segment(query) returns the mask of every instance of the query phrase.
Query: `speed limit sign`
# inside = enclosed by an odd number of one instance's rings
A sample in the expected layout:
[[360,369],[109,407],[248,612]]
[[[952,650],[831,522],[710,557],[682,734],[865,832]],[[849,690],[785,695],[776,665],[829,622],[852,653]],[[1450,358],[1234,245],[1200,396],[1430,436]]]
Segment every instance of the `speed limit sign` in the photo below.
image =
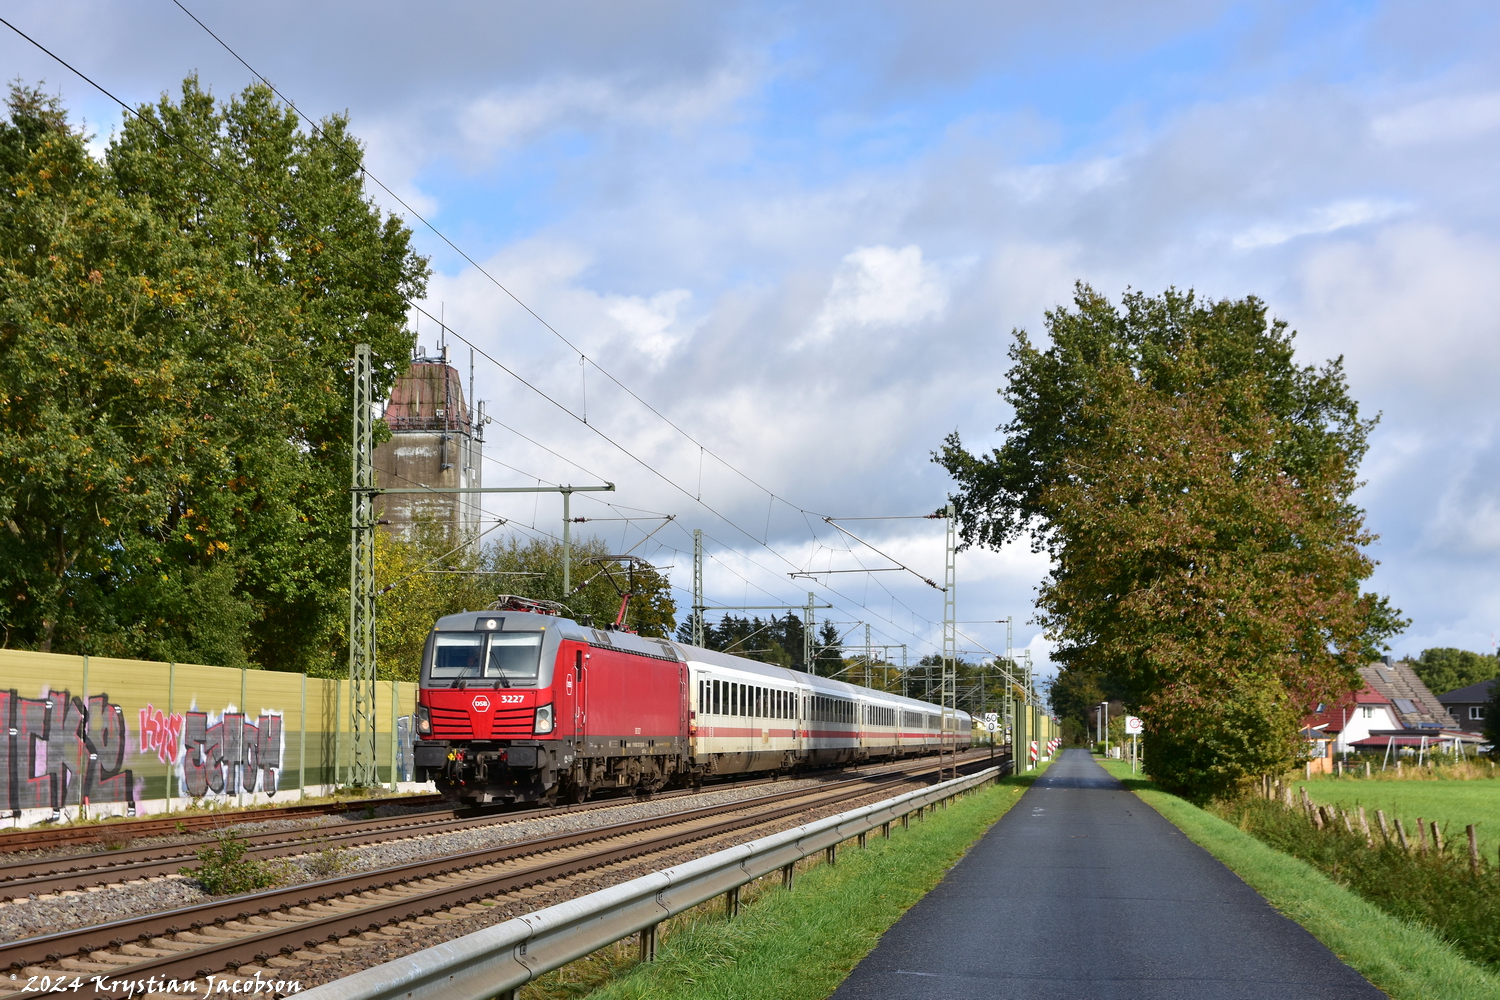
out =
[[1138,735],[1144,733],[1144,728],[1142,720],[1137,717],[1127,715],[1125,721],[1125,733],[1128,735]]

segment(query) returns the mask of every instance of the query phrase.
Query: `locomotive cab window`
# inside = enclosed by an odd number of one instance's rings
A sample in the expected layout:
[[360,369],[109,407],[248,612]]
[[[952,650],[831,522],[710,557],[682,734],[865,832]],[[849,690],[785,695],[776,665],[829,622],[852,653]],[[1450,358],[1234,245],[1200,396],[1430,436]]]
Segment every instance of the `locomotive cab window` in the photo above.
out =
[[436,635],[428,675],[434,680],[497,680],[501,686],[536,686],[543,634],[539,632],[477,634],[443,633]]
[[429,670],[433,679],[477,678],[480,674],[485,636],[481,634],[441,633],[436,636]]
[[540,658],[542,633],[495,633],[490,636],[489,655],[484,678],[499,678],[505,686],[535,686]]

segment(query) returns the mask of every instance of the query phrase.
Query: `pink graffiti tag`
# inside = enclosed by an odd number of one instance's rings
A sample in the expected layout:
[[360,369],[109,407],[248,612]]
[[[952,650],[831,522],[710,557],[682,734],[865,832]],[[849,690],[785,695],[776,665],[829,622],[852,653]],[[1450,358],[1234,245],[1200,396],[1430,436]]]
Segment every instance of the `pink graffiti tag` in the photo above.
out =
[[177,760],[184,717],[176,712],[168,716],[148,702],[146,707],[140,710],[139,716],[140,720],[139,728],[140,752],[145,753],[155,752],[163,763],[172,764]]

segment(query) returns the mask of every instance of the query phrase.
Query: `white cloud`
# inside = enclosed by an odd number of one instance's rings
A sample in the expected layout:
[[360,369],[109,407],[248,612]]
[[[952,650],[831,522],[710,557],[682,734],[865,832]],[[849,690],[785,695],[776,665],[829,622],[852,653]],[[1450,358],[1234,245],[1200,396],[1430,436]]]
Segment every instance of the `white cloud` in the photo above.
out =
[[1356,394],[1400,415],[1406,431],[1425,424],[1446,435],[1460,412],[1494,412],[1486,391],[1500,365],[1500,303],[1492,293],[1500,265],[1500,240],[1477,235],[1462,235],[1445,226],[1410,224],[1387,229],[1368,242],[1340,241],[1313,251],[1301,265],[1301,306],[1297,324],[1317,355],[1345,354]]
[[1375,117],[1371,123],[1371,131],[1378,141],[1393,145],[1454,141],[1477,137],[1500,127],[1500,91],[1446,96],[1421,102],[1391,113]]
[[808,342],[824,341],[840,331],[855,328],[907,326],[940,317],[948,304],[949,292],[946,280],[937,267],[924,261],[921,248],[911,244],[898,250],[882,244],[860,248],[848,254],[835,274],[829,291],[807,337]]
[[1124,165],[1120,157],[1099,157],[1079,162],[1023,166],[1006,169],[996,174],[994,180],[997,185],[1013,194],[1022,202],[1036,202],[1060,195],[1078,195],[1090,193],[1117,183],[1125,176]]
[[678,130],[714,122],[721,123],[735,103],[749,92],[755,76],[744,66],[732,62],[702,79],[644,83],[628,78],[569,77],[493,93],[467,103],[457,115],[460,132],[468,147],[486,151],[516,147],[553,128],[568,126],[611,129],[623,126],[652,129]]
[[1324,235],[1344,229],[1383,220],[1405,210],[1405,206],[1393,201],[1362,199],[1351,199],[1334,202],[1291,218],[1260,223],[1238,233],[1230,241],[1236,249],[1258,249],[1278,245],[1305,235]]
[[629,339],[631,347],[642,352],[660,364],[691,331],[678,326],[678,312],[692,297],[692,293],[685,289],[675,289],[656,294],[648,299],[637,296],[613,296],[608,298],[607,315],[617,321]]

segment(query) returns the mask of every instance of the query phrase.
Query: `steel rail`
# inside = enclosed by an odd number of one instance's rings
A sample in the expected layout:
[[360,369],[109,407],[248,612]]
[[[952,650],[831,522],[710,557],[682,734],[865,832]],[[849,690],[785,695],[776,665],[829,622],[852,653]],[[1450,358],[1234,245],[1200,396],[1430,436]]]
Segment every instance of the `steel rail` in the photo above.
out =
[[[82,889],[98,885],[176,873],[184,864],[192,864],[199,849],[217,843],[215,838],[197,838],[184,843],[13,863],[0,867],[0,902],[21,896]],[[239,835],[237,839],[252,848],[246,856],[261,858],[301,853],[323,846],[355,846],[464,828],[464,821],[452,809],[432,813],[359,821],[336,829],[308,828]],[[469,826],[496,822],[493,817],[466,820]]]
[[417,796],[396,796],[321,804],[176,815],[171,814],[157,818],[109,820],[96,824],[73,826],[48,824],[0,833],[0,853],[49,848],[67,844],[104,843],[111,839],[166,835],[227,825],[226,819],[233,823],[254,823],[305,815],[336,814],[388,805],[436,805],[445,801],[441,795],[429,794]]
[[[395,888],[398,884],[436,878],[582,844],[618,838],[667,825],[679,826],[727,812],[753,810],[769,801],[811,799],[693,829],[675,831],[581,855],[574,855],[391,900],[373,900],[356,910],[310,919],[208,944],[201,948],[109,968],[121,975],[190,978],[335,939],[611,863],[766,822],[812,808],[870,793],[870,786],[909,780],[926,770],[926,761],[906,774],[898,772],[853,779],[823,788],[803,789],[583,831],[555,835],[457,855],[188,907],[172,912],[70,930],[0,945],[0,968],[22,969],[56,965],[70,957],[172,934],[194,933],[208,926],[270,918],[312,905]],[[76,975],[79,970],[65,966],[52,972]]]
[[[31,859],[0,866],[0,903],[33,894],[86,890],[95,886],[174,874],[184,867],[192,867],[199,849],[216,843],[215,838],[198,838],[184,843],[53,858]],[[618,799],[601,799],[596,802],[462,817],[454,809],[350,823],[335,829],[300,829],[241,835],[238,839],[251,848],[247,856],[260,859],[302,854],[315,849],[340,846],[353,847],[520,821],[528,818],[611,807],[620,804]],[[673,790],[660,798],[693,795],[691,790]],[[764,779],[730,786],[742,787],[769,782]]]
[[303,995],[309,1000],[514,1000],[520,987],[542,975],[634,934],[641,934],[643,962],[653,958],[657,928],[666,919],[780,870],[787,885],[795,863],[823,851],[831,860],[839,845],[882,826],[888,832],[892,823],[1001,777],[1006,767],[991,768],[743,844],[576,899],[518,917],[315,988]]

